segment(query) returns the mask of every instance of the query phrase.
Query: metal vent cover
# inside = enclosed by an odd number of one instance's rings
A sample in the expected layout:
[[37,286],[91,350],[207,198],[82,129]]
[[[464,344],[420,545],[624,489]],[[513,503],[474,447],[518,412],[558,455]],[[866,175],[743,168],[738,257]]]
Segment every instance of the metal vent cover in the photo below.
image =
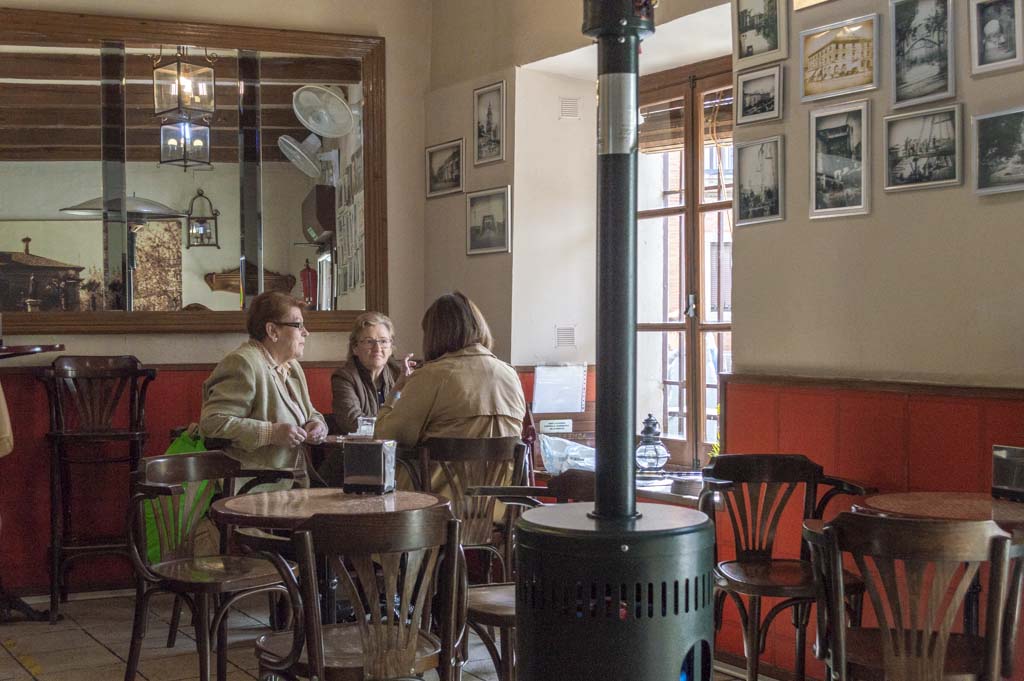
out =
[[577,327],[573,326],[555,326],[555,348],[568,347],[576,347],[575,331]]
[[559,119],[565,119],[578,120],[581,118],[580,109],[580,97],[571,97],[559,96]]

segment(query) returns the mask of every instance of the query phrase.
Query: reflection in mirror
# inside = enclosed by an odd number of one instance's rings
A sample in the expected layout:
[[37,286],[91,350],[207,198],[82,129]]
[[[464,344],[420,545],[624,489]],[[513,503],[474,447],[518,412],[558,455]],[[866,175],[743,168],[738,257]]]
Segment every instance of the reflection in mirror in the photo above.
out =
[[[359,63],[355,60],[253,51],[258,67],[255,84],[257,161],[247,163],[238,142],[246,120],[238,51],[224,46],[189,46],[187,59],[215,72],[215,111],[192,120],[209,126],[208,138],[182,133],[161,139],[161,126],[175,121],[155,115],[154,67],[174,59],[179,46],[129,43],[115,52],[125,76],[123,89],[105,88],[122,94],[123,107],[102,105],[103,73],[111,68],[111,46],[104,60],[98,48],[0,46],[0,277],[0,311],[80,311],[126,309],[141,311],[238,310],[244,295],[258,290],[261,271],[263,288],[288,291],[319,310],[362,309],[366,306],[362,92]],[[216,233],[189,244],[189,208],[207,204],[192,200],[201,193],[216,213]],[[186,141],[207,144],[210,164],[161,164],[161,151]],[[124,140],[123,189],[117,187],[117,165],[111,165],[111,135]],[[251,247],[245,251],[246,277],[241,281],[240,260],[247,237]],[[119,267],[122,262],[128,269],[126,292]],[[121,195],[126,195],[127,213],[121,216]],[[78,205],[96,199],[91,211]]]

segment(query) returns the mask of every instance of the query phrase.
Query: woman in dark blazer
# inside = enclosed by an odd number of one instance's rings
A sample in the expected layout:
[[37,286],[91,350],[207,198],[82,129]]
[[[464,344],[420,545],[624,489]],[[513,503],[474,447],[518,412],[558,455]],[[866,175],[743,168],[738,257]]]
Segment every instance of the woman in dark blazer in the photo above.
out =
[[345,434],[357,432],[359,417],[376,417],[380,407],[384,402],[402,371],[400,364],[392,358],[394,346],[394,325],[386,315],[373,311],[364,313],[357,318],[350,334],[347,363],[332,374],[333,433]]

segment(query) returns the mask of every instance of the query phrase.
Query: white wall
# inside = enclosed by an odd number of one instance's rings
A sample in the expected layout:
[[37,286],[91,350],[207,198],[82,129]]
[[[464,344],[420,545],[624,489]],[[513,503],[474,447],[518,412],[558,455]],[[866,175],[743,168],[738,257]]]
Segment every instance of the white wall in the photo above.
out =
[[[596,279],[596,104],[594,83],[520,68],[516,70],[516,131],[514,201],[515,228],[513,234],[511,363],[518,364],[573,362],[595,363],[596,355],[595,339],[596,309],[594,290]],[[576,326],[576,348],[555,348],[555,326]],[[559,97],[579,98],[580,119],[559,119]]]

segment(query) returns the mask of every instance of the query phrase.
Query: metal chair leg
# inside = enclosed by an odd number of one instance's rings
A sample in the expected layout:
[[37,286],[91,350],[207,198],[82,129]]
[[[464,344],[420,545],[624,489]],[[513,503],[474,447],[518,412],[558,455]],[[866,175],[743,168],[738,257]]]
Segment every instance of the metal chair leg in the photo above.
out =
[[140,658],[142,643],[146,633],[150,598],[155,591],[147,590],[145,584],[140,582],[137,586],[134,612],[132,633],[125,673],[124,681],[135,681]]
[[[229,613],[225,613],[223,617],[220,619],[216,634],[217,636],[216,654],[217,672],[217,681],[227,681],[227,665],[228,661],[227,650],[228,643],[227,634],[227,625]],[[217,596],[218,601],[223,601],[223,596]],[[219,602],[218,607],[223,607]]]
[[199,659],[199,673],[200,681],[210,681],[211,675],[210,657],[211,653],[210,628],[211,619],[210,606],[210,596],[206,594],[196,594],[195,599],[196,606],[195,621],[195,629],[197,650]]
[[749,597],[748,616],[745,630],[746,674],[747,681],[758,681],[760,649],[761,601],[760,597],[756,596]]
[[166,646],[168,648],[173,648],[176,644],[176,639],[180,623],[181,610],[182,606],[181,596],[175,595],[172,608],[172,612]]

